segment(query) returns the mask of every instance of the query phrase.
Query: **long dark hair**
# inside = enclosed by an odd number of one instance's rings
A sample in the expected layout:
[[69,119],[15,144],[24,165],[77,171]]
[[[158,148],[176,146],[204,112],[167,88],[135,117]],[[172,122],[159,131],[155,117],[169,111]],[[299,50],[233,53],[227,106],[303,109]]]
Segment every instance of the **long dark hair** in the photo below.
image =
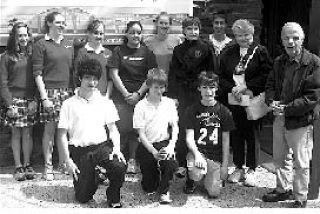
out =
[[[126,33],[128,32],[130,28],[136,24],[140,26],[141,30],[142,31],[143,31],[143,27],[141,23],[139,22],[141,21],[129,21],[127,24],[125,32]],[[126,43],[127,45],[128,40],[126,36],[124,36],[123,40],[125,45]],[[143,44],[144,44],[142,40],[140,43]]]
[[26,50],[26,54],[30,55],[31,53],[31,46],[32,48],[31,41],[31,35],[32,37],[30,30],[26,24],[22,22],[16,22],[13,26],[8,38],[7,45],[7,52],[10,56],[15,58],[18,57],[18,53],[20,53],[20,48],[17,36],[18,32],[18,29],[22,27],[26,27],[28,33],[29,39]]

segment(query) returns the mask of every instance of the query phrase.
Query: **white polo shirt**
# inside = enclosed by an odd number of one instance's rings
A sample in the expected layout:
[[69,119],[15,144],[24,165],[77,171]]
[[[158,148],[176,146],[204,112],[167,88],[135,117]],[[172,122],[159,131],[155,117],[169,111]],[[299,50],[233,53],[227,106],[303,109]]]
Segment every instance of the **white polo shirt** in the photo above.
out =
[[162,97],[161,101],[158,106],[152,105],[147,99],[146,97],[137,103],[134,110],[133,121],[133,128],[141,128],[145,129],[146,136],[149,142],[153,143],[158,142],[169,139],[168,125],[173,123],[178,122],[178,115],[176,106],[174,100],[167,97]]
[[108,140],[107,133],[106,135],[105,125],[115,122],[119,120],[119,116],[117,111],[112,100],[110,100],[101,95],[99,91],[97,90],[89,101],[79,96],[78,93],[70,98],[64,101],[61,108],[59,121],[58,128],[67,129],[69,136],[69,144],[76,146],[84,147],[98,144],[107,140]]

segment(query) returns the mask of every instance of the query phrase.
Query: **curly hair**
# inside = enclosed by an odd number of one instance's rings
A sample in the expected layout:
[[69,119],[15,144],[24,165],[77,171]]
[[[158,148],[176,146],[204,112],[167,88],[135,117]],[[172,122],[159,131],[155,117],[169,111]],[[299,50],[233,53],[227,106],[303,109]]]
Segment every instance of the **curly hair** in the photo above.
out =
[[[17,57],[21,50],[20,49],[20,48],[17,35],[18,35],[18,29],[22,27],[26,27],[27,29],[28,36],[31,37],[31,32],[29,28],[26,23],[22,22],[16,22],[13,26],[8,38],[7,45],[7,52],[10,56]],[[30,55],[31,54],[31,50],[32,44],[31,46],[31,41],[30,38],[27,45],[26,54]]]

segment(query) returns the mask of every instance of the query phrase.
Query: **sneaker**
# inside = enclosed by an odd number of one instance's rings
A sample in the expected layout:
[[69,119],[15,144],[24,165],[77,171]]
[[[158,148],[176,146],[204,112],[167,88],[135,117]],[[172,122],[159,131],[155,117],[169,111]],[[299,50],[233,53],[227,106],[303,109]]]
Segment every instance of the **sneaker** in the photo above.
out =
[[26,180],[26,177],[25,172],[23,167],[17,167],[14,172],[14,179],[17,181],[22,181]]
[[141,171],[137,168],[139,168],[136,163],[135,159],[129,159],[128,163],[127,164],[127,173],[131,174],[135,174],[140,172]]
[[35,174],[36,174],[33,168],[29,163],[25,168],[25,171],[26,179],[31,180],[35,178]]
[[58,169],[57,170],[62,174],[69,175],[69,174],[66,163],[62,163],[58,165]]
[[244,180],[244,170],[242,169],[236,168],[233,173],[228,176],[228,181],[231,183],[237,183],[243,180]]
[[196,188],[196,186],[194,182],[190,182],[186,183],[186,184],[183,190],[185,194],[193,194]]
[[244,178],[244,182],[243,184],[248,187],[254,187],[256,183],[255,180],[255,171],[253,169],[249,169],[247,173],[245,173]]
[[50,181],[54,180],[54,178],[53,167],[49,165],[46,165],[44,170],[43,177],[45,180]]
[[186,171],[187,171],[185,167],[179,167],[175,174],[178,178],[184,178],[186,175]]
[[306,208],[307,204],[307,200],[303,201],[296,200],[296,202],[295,200],[291,207],[292,208]]
[[119,202],[117,203],[108,203],[108,207],[113,208],[122,208],[122,204]]
[[264,195],[263,194],[262,201],[267,202],[273,202],[284,201],[292,199],[292,190],[287,191],[283,193],[278,192],[275,188],[275,190]]
[[160,195],[159,203],[162,204],[169,204],[173,201],[170,199],[170,192],[165,193]]

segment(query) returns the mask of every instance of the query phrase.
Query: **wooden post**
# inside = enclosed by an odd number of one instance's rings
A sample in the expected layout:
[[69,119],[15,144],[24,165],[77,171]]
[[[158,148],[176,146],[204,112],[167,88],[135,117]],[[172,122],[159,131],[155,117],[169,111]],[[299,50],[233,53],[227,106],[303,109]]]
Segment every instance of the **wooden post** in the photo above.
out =
[[313,130],[314,132],[313,137],[314,135],[313,144],[313,148],[311,164],[310,176],[310,180],[308,196],[308,200],[313,200],[317,199],[319,195],[320,179],[320,131],[320,120],[315,120],[313,125],[314,125]]

